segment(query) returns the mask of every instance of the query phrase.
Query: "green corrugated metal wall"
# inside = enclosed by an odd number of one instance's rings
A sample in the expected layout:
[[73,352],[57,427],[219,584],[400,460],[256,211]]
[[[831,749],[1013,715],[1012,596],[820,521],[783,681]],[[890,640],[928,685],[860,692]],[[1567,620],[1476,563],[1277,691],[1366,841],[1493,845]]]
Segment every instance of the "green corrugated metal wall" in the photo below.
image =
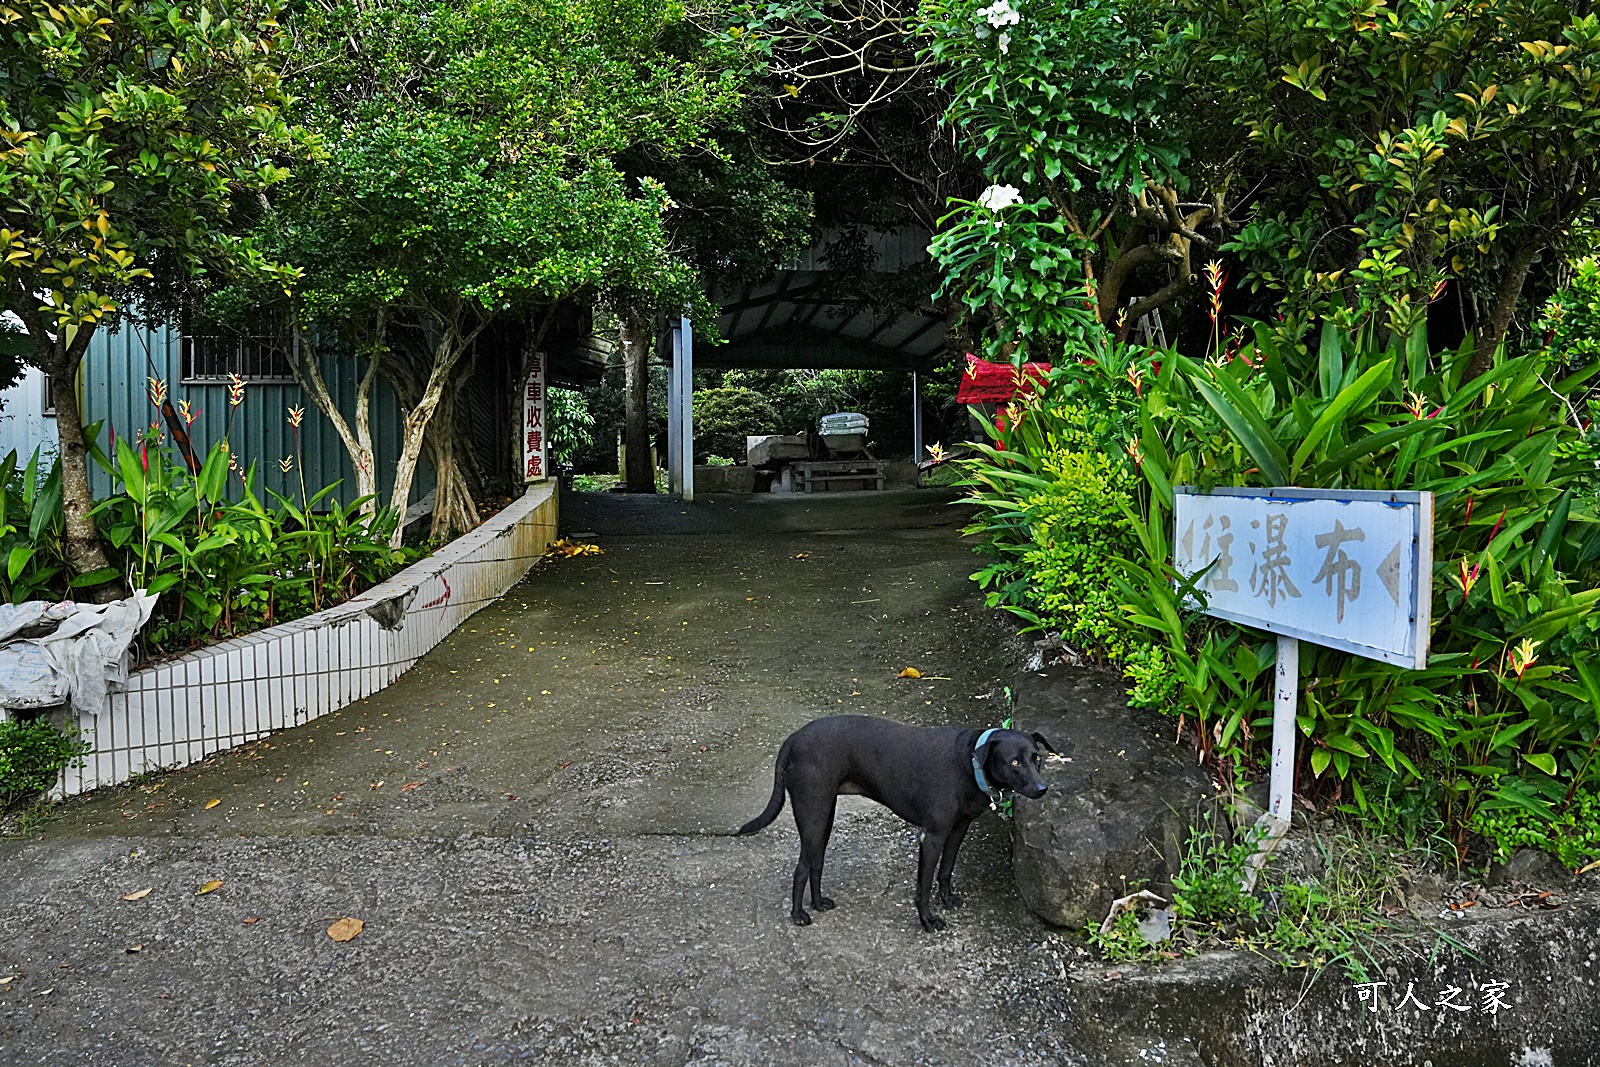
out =
[[[337,495],[347,503],[356,496],[353,467],[333,425],[317,411],[297,384],[276,382],[249,384],[243,404],[234,411],[231,427],[225,383],[183,383],[179,334],[170,328],[151,330],[125,325],[115,331],[98,330],[86,354],[80,376],[85,423],[104,420],[99,443],[107,448],[110,434],[130,439],[160,417],[149,398],[146,377],[165,379],[174,404],[185,398],[200,414],[190,429],[197,451],[203,454],[227,432],[242,466],[257,462],[258,484],[297,498],[299,494],[299,475],[282,472],[279,461],[296,453],[295,435],[286,418],[289,406],[305,407],[299,443],[309,493],[340,479]],[[400,447],[400,412],[392,393],[381,379],[373,387],[372,425],[380,488],[387,503]],[[353,356],[325,358],[324,372],[330,390],[347,419],[352,419],[360,364]],[[434,475],[424,452],[413,483],[412,504],[433,488]],[[110,493],[110,477],[91,462],[91,484],[96,497]]]

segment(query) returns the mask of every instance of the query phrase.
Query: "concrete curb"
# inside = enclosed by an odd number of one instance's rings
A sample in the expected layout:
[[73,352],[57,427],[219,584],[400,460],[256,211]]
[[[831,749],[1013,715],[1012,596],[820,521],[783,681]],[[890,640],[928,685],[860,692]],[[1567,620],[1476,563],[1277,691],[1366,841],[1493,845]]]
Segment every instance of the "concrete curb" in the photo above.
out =
[[1363,991],[1335,964],[1316,977],[1240,952],[1211,952],[1191,960],[1148,970],[1104,964],[1072,972],[1068,998],[1077,1021],[1099,1046],[1108,1067],[1162,1062],[1172,1067],[1382,1067],[1431,1063],[1456,1067],[1571,1067],[1600,1063],[1600,894],[1577,893],[1559,910],[1510,916],[1501,912],[1444,924],[1443,932],[1462,947],[1453,947],[1424,934],[1412,944],[1413,957],[1381,962],[1369,977],[1383,985]]
[[214,753],[330,713],[386,687],[476,611],[501,596],[526,574],[556,537],[558,504],[554,482],[537,484],[486,523],[353,600],[297,620],[213,645],[131,674],[125,691],[111,694],[103,710],[74,716],[95,748],[82,767],[64,770],[57,795],[72,795],[125,781],[146,770],[184,766]]

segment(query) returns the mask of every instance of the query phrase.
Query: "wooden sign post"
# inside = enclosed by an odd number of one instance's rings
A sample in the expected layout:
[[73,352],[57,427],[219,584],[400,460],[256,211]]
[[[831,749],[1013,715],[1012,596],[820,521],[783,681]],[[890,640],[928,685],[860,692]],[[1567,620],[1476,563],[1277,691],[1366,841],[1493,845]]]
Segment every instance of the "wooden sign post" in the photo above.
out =
[[1205,613],[1278,635],[1269,810],[1262,818],[1263,841],[1248,882],[1289,826],[1292,798],[1300,640],[1414,669],[1425,667],[1430,627],[1433,519],[1432,492],[1224,488],[1203,495],[1184,488],[1175,493],[1173,549],[1175,569],[1185,577],[1200,576],[1195,586]]

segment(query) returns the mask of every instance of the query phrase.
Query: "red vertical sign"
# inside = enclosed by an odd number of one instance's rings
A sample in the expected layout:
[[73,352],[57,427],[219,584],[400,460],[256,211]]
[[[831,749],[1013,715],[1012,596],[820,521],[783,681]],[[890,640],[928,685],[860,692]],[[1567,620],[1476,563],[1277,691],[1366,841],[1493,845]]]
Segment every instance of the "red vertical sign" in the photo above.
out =
[[534,355],[534,364],[524,388],[523,405],[523,462],[526,482],[541,480],[547,476],[545,405],[545,355],[541,352]]

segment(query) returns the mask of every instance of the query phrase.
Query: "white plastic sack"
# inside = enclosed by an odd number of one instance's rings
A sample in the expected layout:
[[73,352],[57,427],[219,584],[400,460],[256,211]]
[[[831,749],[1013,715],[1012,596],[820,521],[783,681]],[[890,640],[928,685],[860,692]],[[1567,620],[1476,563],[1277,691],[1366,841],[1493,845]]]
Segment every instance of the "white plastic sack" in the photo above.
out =
[[129,598],[102,605],[95,604],[28,602],[21,605],[0,605],[0,708],[25,708],[50,706],[69,701],[75,710],[96,713],[103,709],[110,688],[127,683],[127,653],[137,633],[150,617],[158,597],[139,591]]

